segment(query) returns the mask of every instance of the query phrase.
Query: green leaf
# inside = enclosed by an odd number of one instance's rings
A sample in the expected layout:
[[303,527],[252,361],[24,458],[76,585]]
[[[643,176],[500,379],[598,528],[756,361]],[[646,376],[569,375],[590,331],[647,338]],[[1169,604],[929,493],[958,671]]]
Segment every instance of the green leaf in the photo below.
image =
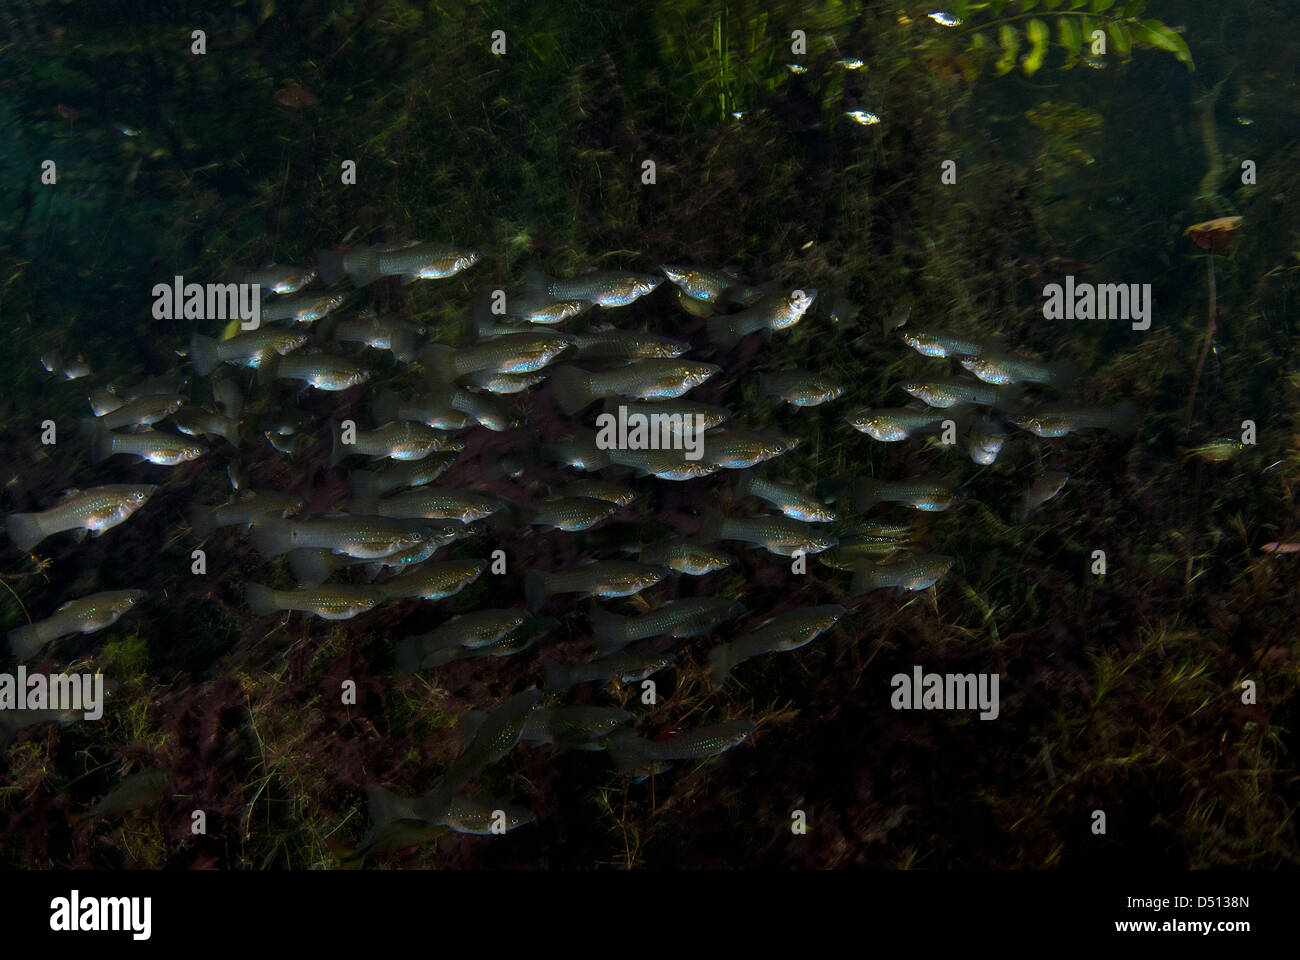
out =
[[1123,9],[1118,14],[1130,18],[1135,18],[1140,16],[1145,11],[1147,4],[1147,0],[1128,0]]
[[1039,0],[1023,0],[1019,5],[1020,12],[1026,12],[1037,6]]
[[1065,65],[1067,69],[1076,65],[1079,59],[1082,46],[1082,33],[1077,18],[1071,17],[1062,17],[1057,20],[1059,44],[1066,50],[1067,61]]
[[1116,0],[1092,0],[1091,5],[1091,10],[1095,13],[1101,13],[1113,6]]
[[1114,50],[1127,59],[1131,51],[1132,38],[1129,32],[1128,25],[1121,21],[1111,21],[1107,23],[1107,28]]
[[1189,48],[1181,36],[1158,20],[1148,19],[1140,21],[1134,32],[1134,38],[1140,43],[1174,53],[1179,61],[1194,66]]
[[1044,0],[1043,6],[1047,9],[1054,9],[1060,6],[1065,0]]
[[1050,30],[1046,23],[1040,19],[1035,18],[1030,20],[1026,25],[1025,30],[1031,46],[1030,52],[1022,62],[1022,68],[1026,76],[1031,76],[1041,68],[1047,52],[1050,35]]
[[1070,8],[1073,10],[1085,6],[1088,2],[1088,0],[1071,0],[1071,4]]
[[1019,35],[1015,28],[1008,24],[1003,23],[999,30],[999,43],[1003,51],[1002,56],[996,61],[994,69],[995,75],[1000,76],[1010,72],[1016,66],[1016,58],[1019,48]]

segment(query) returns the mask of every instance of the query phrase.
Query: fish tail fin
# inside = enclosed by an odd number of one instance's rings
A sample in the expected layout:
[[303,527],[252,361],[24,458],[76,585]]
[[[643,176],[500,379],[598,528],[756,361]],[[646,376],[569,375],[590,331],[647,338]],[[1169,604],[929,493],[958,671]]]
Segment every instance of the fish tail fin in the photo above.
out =
[[6,521],[6,530],[10,539],[16,543],[24,552],[29,552],[50,533],[43,527],[41,515],[37,513],[17,513],[9,516]]
[[1122,436],[1131,436],[1137,431],[1139,423],[1139,414],[1136,404],[1130,401],[1126,401],[1116,405],[1108,411],[1109,428],[1116,434]]
[[554,369],[550,381],[552,393],[556,401],[566,415],[571,416],[577,413],[598,399],[590,388],[590,378],[585,371],[570,365],[564,365]]
[[718,688],[722,687],[729,676],[734,663],[733,656],[734,643],[723,643],[716,646],[709,652],[708,659],[710,670],[710,677],[714,687]]
[[392,390],[385,388],[380,391],[371,402],[370,408],[376,427],[393,421],[397,419],[395,415],[398,405],[398,397]]
[[702,543],[711,543],[725,539],[725,532],[726,518],[717,510],[707,507],[702,514],[702,522],[698,532],[693,539]]
[[430,343],[425,345],[421,358],[429,380],[442,384],[452,384],[458,376],[456,365],[457,352],[454,348],[444,344],[436,343]]
[[202,376],[208,376],[215,370],[219,363],[218,351],[219,341],[195,332],[191,334],[190,351],[190,358],[197,373]]
[[248,606],[256,616],[266,616],[276,612],[279,608],[275,596],[275,591],[263,585],[249,582],[245,586],[245,596]]
[[590,612],[589,619],[598,652],[603,656],[609,655],[622,649],[630,642],[629,629],[629,618],[621,616],[596,607]]
[[873,564],[866,562],[854,564],[849,593],[854,597],[862,595],[877,588],[876,575]]
[[1021,409],[1021,401],[1024,395],[1025,387],[1023,383],[1018,382],[1008,384],[997,389],[994,396],[992,407],[1000,411],[1008,413],[1015,413]]
[[549,582],[549,575],[545,572],[534,568],[527,571],[525,575],[525,594],[529,609],[535,612],[543,606],[550,595]]
[[323,250],[318,250],[317,265],[317,271],[320,278],[325,285],[332,285],[344,275],[344,264],[342,252],[335,250]]
[[21,662],[34,656],[53,639],[43,623],[37,623],[21,626],[12,630],[8,634],[9,647],[15,658]]
[[293,525],[289,522],[275,517],[257,518],[252,525],[251,537],[253,548],[264,558],[276,557],[289,552],[292,548],[292,535]]
[[711,343],[723,349],[731,349],[737,345],[742,335],[740,328],[740,322],[735,315],[716,315],[706,319],[706,333]]
[[558,693],[567,693],[574,685],[571,669],[567,665],[556,663],[545,663],[544,668],[544,679],[547,686]]
[[189,518],[191,530],[197,539],[205,540],[215,532],[216,528],[215,512],[214,508],[201,505],[195,505],[190,509]]
[[354,470],[349,473],[349,483],[354,497],[361,499],[377,499],[381,492],[378,475],[375,471]]
[[738,499],[751,495],[755,478],[751,471],[746,470],[744,471],[738,471],[735,486],[735,496]]
[[310,549],[295,549],[288,552],[289,567],[298,585],[305,587],[315,587],[325,582],[342,565],[328,550]]
[[859,477],[854,480],[853,487],[853,506],[857,513],[864,513],[871,509],[874,505],[880,502],[880,482],[871,478]]
[[606,749],[619,771],[627,775],[639,776],[641,772],[654,764],[653,743],[630,733],[626,735],[618,735],[605,738]]
[[391,351],[398,362],[407,363],[415,360],[417,335],[415,330],[407,327],[402,327],[394,331],[391,338]]
[[113,455],[112,434],[107,428],[102,421],[96,420],[93,427],[93,435],[91,439],[91,463],[100,463]]

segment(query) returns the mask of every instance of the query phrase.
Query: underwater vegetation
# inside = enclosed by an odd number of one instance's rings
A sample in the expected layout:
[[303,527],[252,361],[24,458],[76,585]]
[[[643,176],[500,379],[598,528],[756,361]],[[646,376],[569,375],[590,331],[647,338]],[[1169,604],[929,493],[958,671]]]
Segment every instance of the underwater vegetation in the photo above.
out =
[[[1136,0],[952,3],[941,11],[878,3],[814,2],[136,4],[9,6],[0,48],[0,171],[1,459],[8,521],[0,568],[0,626],[24,639],[0,669],[103,674],[103,718],[0,713],[0,858],[20,868],[914,867],[1249,866],[1295,865],[1300,506],[1300,355],[1293,313],[1300,262],[1291,179],[1300,146],[1288,10]],[[618,405],[708,417],[701,458],[577,445]],[[262,329],[239,332],[224,318],[156,317],[154,285],[249,278],[262,280]],[[996,711],[899,708],[894,679],[917,669],[998,678]],[[1069,283],[1147,285],[1148,319],[1046,314],[1045,289]]]

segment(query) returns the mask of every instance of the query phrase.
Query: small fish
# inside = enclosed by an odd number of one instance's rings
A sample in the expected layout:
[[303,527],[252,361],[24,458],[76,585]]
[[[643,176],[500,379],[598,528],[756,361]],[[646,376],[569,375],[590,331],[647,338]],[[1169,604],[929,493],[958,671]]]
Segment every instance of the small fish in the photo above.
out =
[[440,651],[458,648],[469,650],[487,647],[505,638],[525,623],[531,617],[526,611],[517,609],[488,609],[475,611],[450,618],[430,633],[406,638],[395,647],[394,654],[399,667],[409,673],[431,665],[426,659]]
[[818,406],[842,396],[845,391],[843,385],[822,375],[802,370],[791,370],[762,376],[760,380],[760,388],[763,394],[776,397],[778,401],[783,401],[796,407]]
[[454,520],[466,524],[485,518],[503,509],[507,504],[496,498],[473,491],[437,487],[425,485],[382,499],[357,499],[348,507],[353,514],[378,516],[396,519],[409,519]]
[[[93,437],[98,426],[113,431],[125,427],[135,427],[152,425],[176,413],[181,407],[183,401],[179,395],[170,394],[144,396],[122,403],[100,415],[81,420],[83,432],[88,437]],[[107,398],[99,397],[100,403],[104,403]]]
[[88,819],[117,816],[150,805],[166,796],[172,781],[171,771],[163,769],[137,773],[124,779],[104,797],[86,811],[70,816],[70,821],[74,826]]
[[266,375],[275,378],[300,380],[317,389],[327,391],[343,391],[364,383],[370,378],[370,372],[346,359],[322,353],[298,353],[282,357],[262,370]]
[[1028,382],[1060,387],[1069,383],[1077,373],[1077,367],[1072,361],[1066,360],[1051,364],[1027,360],[999,352],[985,351],[982,355],[960,359],[961,365],[985,383],[1001,386],[1021,382]]
[[578,299],[567,299],[557,300],[544,293],[540,294],[535,292],[507,298],[504,316],[532,323],[547,325],[556,325],[580,315],[594,305],[589,301]]
[[819,532],[808,525],[782,515],[769,515],[751,518],[726,518],[715,510],[706,509],[697,539],[707,543],[722,540],[738,540],[765,549],[774,554],[791,557],[802,554],[815,554],[836,546],[837,538]]
[[761,331],[780,331],[796,325],[802,318],[816,298],[817,289],[801,290],[796,289],[788,293],[780,293],[767,296],[750,307],[740,312],[712,317],[706,322],[706,331],[710,341],[723,349],[729,349],[735,346],[743,336]]
[[908,330],[901,335],[905,344],[924,356],[940,358],[953,357],[979,357],[983,351],[981,344],[969,338],[945,329],[933,330]]
[[617,330],[594,330],[570,335],[577,359],[588,360],[673,359],[682,356],[692,348],[690,344],[654,334]]
[[854,506],[858,512],[864,512],[879,502],[898,502],[925,512],[944,512],[961,499],[962,495],[944,483],[921,480],[909,480],[894,482],[873,481],[862,478],[854,489]]
[[311,284],[317,277],[317,271],[313,268],[297,267],[289,265],[280,265],[272,263],[263,268],[246,273],[241,279],[242,283],[258,284],[273,293],[280,295],[292,294]]
[[1041,437],[1058,437],[1084,429],[1104,429],[1121,436],[1128,436],[1136,432],[1138,424],[1138,410],[1132,402],[1124,402],[1110,407],[1086,408],[1060,407],[1044,408],[1026,415],[1009,417],[1012,423]]
[[1227,437],[1222,437],[1208,443],[1189,449],[1179,448],[1181,466],[1194,457],[1208,463],[1221,463],[1229,461],[1244,449],[1244,445],[1240,440]]
[[664,653],[658,654],[621,653],[614,656],[592,660],[586,663],[567,665],[548,662],[544,668],[547,686],[561,693],[566,692],[576,685],[584,682],[618,680],[624,683],[636,683],[676,663],[674,655]]
[[343,342],[360,342],[371,348],[391,351],[399,362],[410,362],[415,359],[417,338],[421,330],[398,318],[383,319],[375,316],[365,319],[337,323],[332,334],[336,340]]
[[[429,528],[383,518],[333,514],[306,520],[290,520],[259,516],[253,521],[252,536],[254,549],[265,558],[272,558],[296,549],[307,548],[328,549],[333,553],[369,560],[380,559],[402,550],[408,550],[431,539],[439,539]],[[451,542],[454,536],[443,542]]]
[[561,488],[557,496],[547,499],[559,499],[580,497],[607,501],[621,507],[627,507],[637,499],[636,493],[618,485],[595,479],[583,479],[567,484]]
[[273,491],[244,490],[229,502],[215,507],[197,505],[192,508],[190,514],[191,531],[200,539],[207,539],[218,527],[236,526],[247,530],[258,517],[287,517],[303,508],[305,502],[301,496]]
[[355,470],[350,472],[349,481],[352,494],[358,499],[376,499],[406,487],[416,487],[433,482],[443,475],[456,460],[456,453],[444,454],[434,454],[419,461],[391,462],[382,469],[375,471]]
[[524,523],[570,532],[586,530],[613,515],[619,508],[619,504],[605,500],[579,496],[545,501],[533,507],[519,507],[518,512]]
[[716,646],[708,653],[712,681],[715,686],[721,687],[734,668],[743,661],[762,654],[795,650],[810,643],[833,626],[848,611],[841,605],[826,605],[795,609],[764,620],[751,631],[747,631],[740,639]]
[[[713,429],[731,418],[731,411],[725,407],[684,399],[648,401],[628,401],[617,398],[610,398],[605,401],[604,412],[617,416],[620,407],[624,409],[626,417],[631,418],[635,413],[649,417],[656,414],[670,419],[650,422],[664,423],[672,434],[680,435],[689,430],[694,430],[699,423],[701,430]],[[656,428],[651,427],[652,436]]]
[[494,338],[472,346],[458,349],[439,343],[426,344],[420,357],[430,378],[439,383],[449,384],[465,375],[482,371],[517,374],[536,372],[549,364],[570,345],[569,339],[544,330],[515,333]]
[[899,386],[908,393],[932,407],[947,408],[961,404],[975,404],[999,407],[1005,406],[1016,398],[1017,393],[1009,388],[999,388],[963,378],[936,378],[922,381],[913,380],[900,382]]
[[79,633],[91,634],[110,626],[147,596],[146,591],[133,589],[101,592],[63,603],[45,620],[22,626],[10,631],[8,637],[11,652],[21,661],[32,658],[47,645],[61,638]]
[[819,501],[788,485],[761,479],[747,472],[739,475],[736,486],[736,497],[754,496],[767,502],[789,517],[806,522],[822,523],[838,521],[838,516]]
[[547,284],[547,291],[551,297],[562,300],[583,300],[592,302],[603,308],[625,306],[656,289],[664,279],[656,276],[622,271],[598,271],[594,270],[569,279],[552,279]]
[[61,375],[68,380],[79,379],[88,376],[91,372],[90,368],[80,353],[71,361],[65,363],[58,350],[47,353],[41,357],[41,364],[47,372]]
[[494,394],[508,395],[521,393],[542,382],[547,378],[548,374],[543,371],[532,373],[502,373],[486,371],[478,371],[467,375],[464,379],[467,384]]
[[596,607],[592,610],[589,618],[599,654],[604,657],[619,651],[635,641],[655,637],[678,638],[704,636],[729,619],[739,616],[745,612],[744,604],[723,598],[707,597],[692,597],[665,602],[646,614],[633,617],[620,616]]
[[10,514],[6,522],[7,535],[24,551],[28,552],[48,536],[64,531],[77,530],[79,540],[88,531],[96,537],[124,521],[141,507],[160,488],[155,485],[107,485],[83,491],[69,490],[58,505],[43,512]]
[[466,748],[451,764],[435,786],[416,802],[416,810],[426,822],[437,824],[445,822],[453,799],[467,782],[508,754],[518,742],[529,715],[540,699],[541,692],[535,689],[516,694],[487,716]]
[[123,397],[128,401],[151,396],[178,396],[189,382],[188,376],[178,378],[171,376],[152,376],[127,389],[120,391]]
[[899,442],[921,433],[939,431],[945,422],[950,419],[950,415],[944,412],[936,413],[933,408],[911,407],[864,409],[845,417],[845,421],[855,429],[881,442]]
[[1300,552],[1300,543],[1294,542],[1280,542],[1274,541],[1262,546],[1261,551],[1266,553],[1287,554]]
[[480,836],[492,836],[508,833],[536,822],[537,815],[528,808],[482,797],[472,797],[462,794],[454,798],[445,815],[444,822],[455,833]]
[[715,364],[671,359],[648,359],[634,361],[626,366],[607,372],[589,372],[573,366],[562,366],[555,369],[551,379],[552,393],[564,413],[571,416],[600,399],[612,397],[635,399],[675,399],[721,372],[721,368]]
[[394,578],[377,587],[387,599],[403,599],[418,598],[428,600],[439,600],[453,596],[477,580],[487,568],[486,560],[430,562],[419,565],[414,571]]
[[731,302],[743,306],[749,306],[761,299],[763,292],[757,288],[746,285],[732,269],[715,269],[677,265],[662,265],[658,268],[664,272],[670,281],[688,296],[703,303],[712,304]]
[[660,741],[643,739],[632,734],[615,734],[606,739],[607,749],[619,770],[628,775],[643,776],[658,769],[661,763],[676,760],[701,760],[718,756],[745,741],[756,728],[754,722],[741,720],[697,728]]
[[865,559],[876,561],[887,560],[908,549],[913,539],[913,531],[909,525],[880,525],[876,524],[843,529],[837,531],[838,545],[831,550],[825,551],[818,556],[820,562],[839,570],[851,571]]
[[206,447],[186,438],[150,429],[138,433],[120,434],[107,430],[100,420],[92,443],[91,462],[98,463],[116,454],[132,455],[150,463],[163,466],[174,466],[197,459],[208,451]]
[[646,564],[666,566],[673,571],[693,576],[701,576],[732,566],[736,561],[733,556],[711,545],[687,539],[671,539],[641,546],[638,555],[638,561]]
[[472,418],[466,412],[453,408],[448,391],[444,390],[407,399],[400,397],[391,390],[385,389],[379,392],[371,403],[371,411],[377,425],[397,421],[411,421],[423,423],[432,428],[443,430],[460,430],[470,425]]
[[82,710],[17,709],[7,708],[0,711],[0,756],[18,731],[27,727],[48,722],[58,723],[62,725],[74,723],[85,718]]
[[855,566],[850,589],[850,596],[857,596],[871,590],[888,587],[898,587],[907,591],[918,591],[926,589],[933,585],[946,574],[954,562],[952,557],[937,555],[912,555],[881,565],[875,565],[864,562]]
[[1069,477],[1067,472],[1046,472],[1032,481],[1026,492],[1019,516],[1020,521],[1024,522],[1032,511],[1053,498],[1064,488]]
[[239,334],[227,340],[219,341],[194,332],[191,337],[189,356],[197,373],[203,376],[210,375],[222,362],[259,369],[266,357],[283,356],[302,347],[307,341],[307,335],[300,331],[265,328]]
[[95,388],[87,397],[88,403],[95,417],[101,417],[123,406],[124,399],[112,391],[101,388]]
[[356,454],[368,455],[376,459],[388,459],[402,461],[422,460],[434,453],[455,453],[464,450],[464,444],[441,431],[413,421],[392,421],[372,431],[355,431],[345,435],[342,422],[332,422],[331,427],[333,442],[329,466],[334,466],[346,457]]
[[635,720],[635,715],[627,711],[615,708],[596,706],[558,706],[535,709],[529,716],[520,738],[522,742],[549,744],[562,748],[592,751],[603,749],[602,740],[619,728]]
[[971,426],[969,437],[969,454],[974,463],[984,466],[992,465],[996,461],[1007,439],[1005,431],[992,417],[976,421]]
[[335,553],[323,548],[304,548],[291,550],[287,555],[290,568],[298,587],[314,587],[323,584],[336,572],[355,566],[361,566],[368,578],[372,581],[386,569],[399,571],[429,559],[445,544],[435,537],[378,559],[357,558]]
[[603,469],[611,465],[610,451],[602,450],[596,444],[595,433],[579,437],[567,437],[557,442],[540,445],[539,454],[544,458],[579,470],[592,471]]
[[326,620],[347,620],[372,609],[385,599],[385,594],[376,588],[345,585],[325,585],[304,589],[287,591],[275,590],[256,583],[246,583],[245,598],[249,607],[256,616],[265,616],[281,611],[297,611],[314,615]]
[[796,449],[802,442],[800,437],[762,434],[736,429],[709,431],[704,437],[702,458],[700,462],[714,468],[731,469],[746,469]]
[[260,322],[267,323],[284,320],[290,321],[289,326],[310,324],[327,316],[342,306],[346,301],[346,296],[338,293],[316,293],[295,297],[288,297],[267,302],[261,309]]
[[202,407],[184,406],[170,416],[169,421],[180,432],[189,436],[219,437],[234,445],[238,446],[238,423],[229,417]]
[[345,275],[358,287],[365,286],[385,276],[399,276],[405,284],[420,279],[437,279],[450,277],[476,264],[482,257],[477,250],[438,243],[409,242],[381,244],[344,251],[319,251],[318,266],[322,282],[332,284]]
[[537,610],[552,596],[564,593],[575,593],[582,597],[619,597],[633,595],[660,582],[668,573],[667,568],[639,563],[622,561],[600,561],[564,571],[548,572],[533,568],[525,573],[525,592],[530,609]]

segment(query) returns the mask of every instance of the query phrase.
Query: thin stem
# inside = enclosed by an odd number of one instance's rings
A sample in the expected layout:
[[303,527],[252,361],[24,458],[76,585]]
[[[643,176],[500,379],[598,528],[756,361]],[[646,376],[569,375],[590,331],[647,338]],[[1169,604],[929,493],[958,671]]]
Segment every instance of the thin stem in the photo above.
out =
[[1212,252],[1207,254],[1208,296],[1209,317],[1205,339],[1196,369],[1188,404],[1185,421],[1185,439],[1190,432],[1194,404],[1200,379],[1216,327],[1217,294]]

